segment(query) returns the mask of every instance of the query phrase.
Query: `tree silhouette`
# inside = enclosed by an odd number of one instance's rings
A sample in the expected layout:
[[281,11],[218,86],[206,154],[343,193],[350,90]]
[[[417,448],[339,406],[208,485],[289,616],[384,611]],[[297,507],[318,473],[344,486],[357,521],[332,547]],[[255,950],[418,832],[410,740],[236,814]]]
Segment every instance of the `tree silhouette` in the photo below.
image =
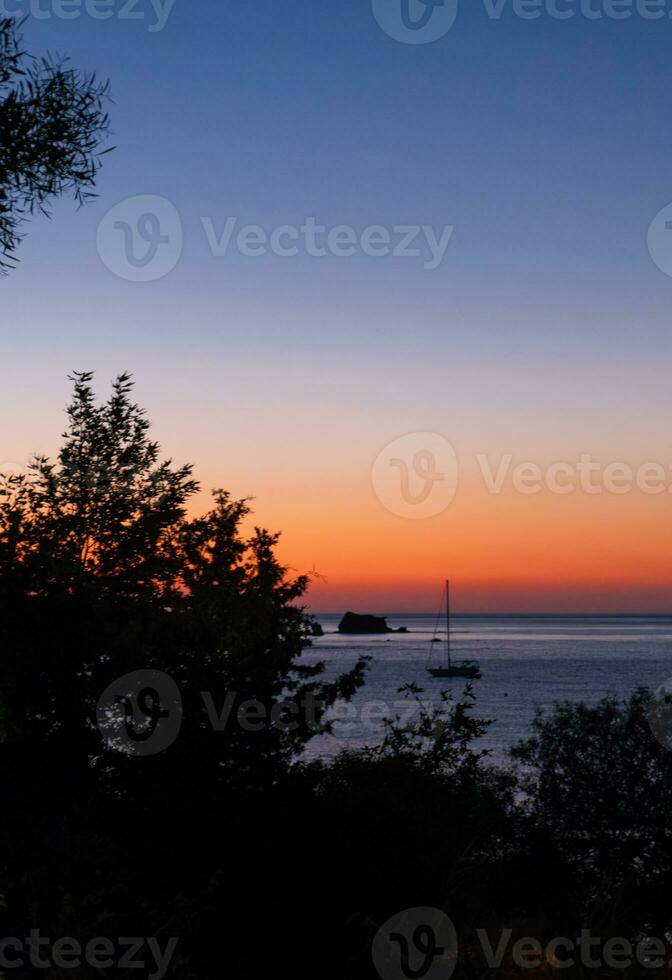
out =
[[94,76],[71,67],[67,59],[50,57],[35,58],[23,50],[15,18],[0,19],[0,274],[15,265],[15,253],[22,237],[20,227],[24,220],[37,210],[48,215],[49,201],[71,191],[80,205],[90,198],[100,164],[101,146],[109,127],[105,106],[109,93],[108,83],[99,83]]
[[[309,583],[304,575],[291,580],[274,554],[278,536],[257,527],[246,536],[241,529],[249,514],[248,505],[216,490],[212,509],[201,518],[187,515],[187,504],[198,489],[191,467],[160,460],[159,445],[150,439],[146,413],[131,399],[132,381],[127,374],[117,378],[108,402],[96,405],[90,373],[74,374],[74,398],[67,410],[68,426],[57,461],[35,456],[26,474],[0,476],[0,628],[5,652],[0,669],[8,738],[38,742],[41,759],[53,744],[52,769],[62,761],[71,773],[74,759],[86,770],[94,757],[108,776],[129,761],[105,750],[95,726],[96,701],[114,679],[136,669],[162,670],[175,680],[183,693],[185,724],[179,745],[170,751],[170,767],[184,763],[184,778],[192,780],[205,768],[215,781],[289,761],[313,734],[326,707],[362,682],[364,665],[326,684],[318,680],[324,665],[303,663],[300,656],[310,643],[311,622],[299,602]],[[238,705],[255,699],[269,712],[285,698],[294,723],[267,725],[254,734],[233,722],[224,736],[215,739],[204,691],[215,705],[230,694]],[[310,716],[303,710],[307,697],[316,708]]]
[[669,814],[672,803],[672,755],[653,735],[650,724],[652,702],[650,694],[642,688],[624,702],[609,696],[593,706],[562,702],[548,716],[536,713],[530,738],[515,747],[514,754],[525,766],[524,790],[531,832],[557,850],[574,878],[573,893],[578,899],[575,918],[594,923],[606,932],[615,922],[626,936],[642,930],[658,936],[669,930],[671,919],[669,898],[672,875],[672,849]]
[[[303,655],[311,641],[312,621],[301,604],[309,581],[289,575],[276,556],[277,535],[250,525],[249,505],[219,490],[206,514],[193,516],[198,487],[190,468],[163,459],[126,373],[117,378],[107,402],[97,403],[90,373],[77,373],[61,449],[54,461],[38,455],[23,475],[0,475],[0,784],[5,790],[0,815],[0,898],[5,936],[20,936],[34,922],[45,936],[77,936],[82,945],[98,936],[180,937],[168,976],[189,980],[215,980],[223,975],[380,980],[370,952],[381,924],[403,909],[433,906],[453,918],[460,943],[457,976],[475,980],[491,973],[478,934],[486,928],[494,949],[503,930],[518,938],[578,937],[586,927],[597,937],[670,937],[672,878],[669,814],[672,791],[667,701],[656,715],[644,691],[622,704],[610,698],[594,706],[563,704],[535,720],[530,738],[516,748],[520,769],[493,766],[477,743],[489,724],[473,714],[474,691],[427,706],[415,684],[401,689],[417,703],[414,716],[390,720],[377,745],[312,761],[303,752],[327,706],[352,695],[363,679],[364,663],[330,681]],[[183,712],[178,736],[154,755],[137,757],[96,728],[100,695],[123,674],[162,671],[179,690]],[[514,961],[510,942],[498,973],[504,977],[530,976],[530,970]],[[251,700],[264,709],[263,722],[250,729],[238,714]],[[230,694],[229,724],[212,725],[223,704]],[[649,962],[622,975],[656,976]],[[88,963],[76,975],[91,980],[101,974]],[[267,710],[283,702],[290,725]]]

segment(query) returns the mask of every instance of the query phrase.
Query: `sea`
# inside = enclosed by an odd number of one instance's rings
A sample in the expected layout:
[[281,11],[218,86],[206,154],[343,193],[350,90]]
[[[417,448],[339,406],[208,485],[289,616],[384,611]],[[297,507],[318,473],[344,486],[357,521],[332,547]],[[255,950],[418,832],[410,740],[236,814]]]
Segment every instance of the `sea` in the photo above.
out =
[[[528,736],[536,707],[548,712],[557,701],[595,703],[609,694],[625,699],[640,686],[655,690],[672,680],[672,616],[477,616],[459,615],[452,618],[451,649],[454,660],[473,659],[479,662],[483,678],[471,682],[476,698],[472,714],[493,722],[479,744],[496,764],[507,764],[510,747]],[[361,654],[371,658],[365,683],[349,704],[337,703],[330,715],[334,732],[317,734],[308,745],[307,757],[333,758],[340,750],[378,744],[384,736],[384,717],[411,720],[413,708],[398,689],[412,683],[422,688],[421,700],[427,705],[439,705],[441,692],[447,690],[459,698],[467,682],[463,679],[436,679],[427,673],[426,665],[439,665],[444,655],[445,625],[437,626],[435,615],[387,615],[390,628],[407,627],[408,633],[354,636],[338,633],[339,615],[316,615],[325,633],[304,656],[309,662],[324,661],[326,680],[335,677],[352,667]],[[442,642],[432,644],[434,634]]]

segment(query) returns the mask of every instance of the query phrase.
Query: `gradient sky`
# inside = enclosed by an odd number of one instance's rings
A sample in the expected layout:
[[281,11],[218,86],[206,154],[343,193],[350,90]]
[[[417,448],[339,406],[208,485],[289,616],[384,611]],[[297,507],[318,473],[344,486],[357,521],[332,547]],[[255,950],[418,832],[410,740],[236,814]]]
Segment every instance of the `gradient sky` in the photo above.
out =
[[[321,572],[309,599],[316,610],[433,610],[443,577],[451,575],[457,611],[670,611],[670,494],[586,495],[488,493],[479,477],[475,454],[548,464],[590,453],[603,462],[658,462],[670,469],[672,279],[658,269],[647,251],[648,224],[672,199],[672,126],[669,93],[672,64],[672,19],[521,20],[509,12],[490,21],[480,0],[464,0],[452,31],[432,44],[404,45],[383,33],[366,2],[226,2],[177,0],[164,30],[153,33],[150,3],[138,4],[146,20],[30,18],[24,29],[28,49],[68,52],[77,65],[112,79],[115,153],[107,156],[95,203],[78,212],[70,201],[58,202],[53,219],[31,222],[18,269],[2,282],[2,461],[23,462],[33,450],[56,450],[71,369],[96,370],[101,394],[114,374],[131,369],[167,455],[193,463],[205,488],[221,484],[237,495],[253,495],[258,522],[283,531],[282,556],[296,570]],[[300,225],[309,214],[325,225],[454,225],[444,262],[432,272],[413,258],[211,257],[200,218],[264,226]],[[460,491],[447,511],[425,520],[407,520],[385,510],[372,488],[371,466],[386,443],[415,430],[440,433],[454,445],[460,465]],[[185,232],[182,259],[168,276],[150,284],[124,281],[105,268],[95,247],[98,224],[112,205],[140,193],[166,197],[178,208]]]

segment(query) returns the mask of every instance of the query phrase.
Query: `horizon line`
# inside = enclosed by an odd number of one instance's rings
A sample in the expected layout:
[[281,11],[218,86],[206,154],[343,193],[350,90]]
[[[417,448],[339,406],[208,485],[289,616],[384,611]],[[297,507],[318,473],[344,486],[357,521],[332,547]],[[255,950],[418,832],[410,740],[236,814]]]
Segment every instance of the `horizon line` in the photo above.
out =
[[[552,618],[613,618],[641,618],[656,619],[672,618],[672,610],[665,613],[657,612],[583,612],[579,611],[573,612],[459,612],[451,613],[451,618],[527,618],[531,619]],[[372,613],[368,615],[387,616],[436,616],[434,612],[409,611]],[[309,614],[313,616],[341,616],[345,613],[329,611],[316,611],[310,610]]]

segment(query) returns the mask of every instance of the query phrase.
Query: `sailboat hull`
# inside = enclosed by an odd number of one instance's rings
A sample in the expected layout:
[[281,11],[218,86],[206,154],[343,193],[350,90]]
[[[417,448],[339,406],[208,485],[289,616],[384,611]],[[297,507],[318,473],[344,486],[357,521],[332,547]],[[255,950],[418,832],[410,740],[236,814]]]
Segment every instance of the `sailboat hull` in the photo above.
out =
[[482,676],[478,665],[470,665],[466,664],[462,665],[457,664],[447,667],[427,668],[428,672],[434,677],[462,677],[478,679]]

